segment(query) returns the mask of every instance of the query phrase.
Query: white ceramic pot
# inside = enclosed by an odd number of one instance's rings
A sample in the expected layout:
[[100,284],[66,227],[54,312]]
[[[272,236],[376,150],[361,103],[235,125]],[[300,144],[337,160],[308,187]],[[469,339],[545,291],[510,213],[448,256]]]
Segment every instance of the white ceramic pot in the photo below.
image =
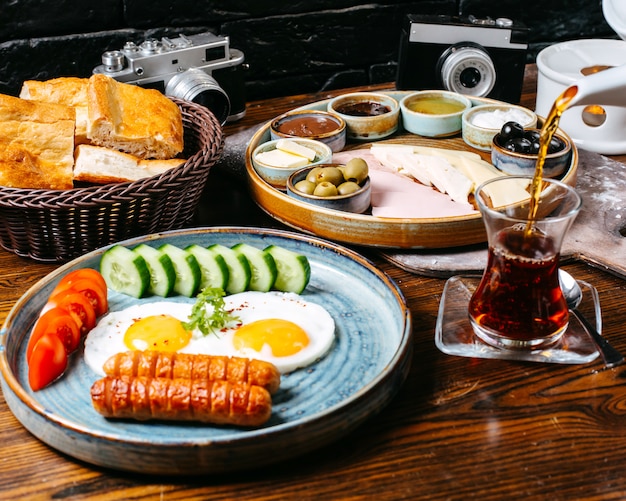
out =
[[[571,41],[555,44],[544,49],[538,54],[537,61],[538,72],[536,113],[543,117],[547,116],[556,98],[568,87],[585,76],[590,69],[605,66],[618,66],[626,64],[626,41],[620,40],[587,39]],[[591,151],[604,154],[626,154],[626,95],[623,106],[605,105],[601,104],[574,106],[564,112],[559,126],[571,137],[578,147]]]
[[[606,82],[597,81],[597,77],[603,78],[606,68],[626,65],[626,40],[611,40],[591,39],[589,40],[576,40],[555,44],[542,50],[537,56],[537,67],[538,71],[536,113],[543,117],[547,116],[554,102],[566,88],[586,77],[595,74],[595,87],[607,87]],[[612,94],[597,95],[598,102],[585,100],[565,111],[561,119],[560,126],[573,140],[579,148],[609,155],[626,154],[626,94],[623,89],[614,88]],[[609,24],[622,39],[626,38],[626,2],[622,0],[603,0],[602,5],[604,16]],[[615,72],[611,75],[607,75],[607,79],[623,80],[623,72],[616,77]],[[623,102],[614,96],[624,97]],[[618,87],[612,83],[608,86]],[[583,82],[591,84],[591,80]],[[615,82],[623,86],[623,82]]]

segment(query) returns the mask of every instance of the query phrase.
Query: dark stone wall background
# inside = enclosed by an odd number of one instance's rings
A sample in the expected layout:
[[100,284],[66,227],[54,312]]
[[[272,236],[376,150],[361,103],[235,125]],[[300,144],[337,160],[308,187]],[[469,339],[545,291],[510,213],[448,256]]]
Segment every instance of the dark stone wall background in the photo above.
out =
[[171,36],[209,31],[230,37],[232,47],[242,50],[250,67],[246,74],[246,93],[249,100],[390,81],[394,81],[402,18],[407,14],[455,14],[513,18],[523,22],[531,29],[528,62],[534,61],[537,52],[547,45],[560,41],[584,38],[616,38],[603,18],[600,0],[432,0],[360,2],[347,0],[315,0],[284,2],[270,2],[259,0],[182,0],[168,2],[151,0],[101,0],[94,2],[79,0],[59,0],[52,2],[41,0],[0,0],[0,93],[17,95],[24,79],[46,79],[61,76],[89,76],[105,50],[118,49],[127,41],[141,42],[148,37]]

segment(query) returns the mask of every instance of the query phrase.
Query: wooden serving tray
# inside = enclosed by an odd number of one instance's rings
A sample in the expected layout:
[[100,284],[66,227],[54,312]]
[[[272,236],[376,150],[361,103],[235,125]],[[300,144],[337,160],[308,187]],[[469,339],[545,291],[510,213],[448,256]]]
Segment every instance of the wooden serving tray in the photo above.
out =
[[[564,240],[561,254],[563,259],[577,259],[607,270],[626,279],[626,165],[598,154],[579,149],[578,179],[575,187],[584,201],[580,212]],[[486,244],[482,244],[463,248],[405,252],[383,252],[384,257],[398,266],[408,271],[424,275],[444,277],[467,272],[481,272],[485,267],[487,255]]]
[[[291,227],[320,237],[343,243],[383,249],[440,249],[466,246],[486,242],[486,234],[480,213],[462,216],[423,218],[386,218],[363,214],[357,214],[321,208],[296,200],[265,182],[256,172],[251,161],[251,154],[257,146],[270,139],[269,121],[255,132],[248,144],[245,156],[246,174],[253,199],[265,212],[278,221]],[[433,139],[412,134],[402,130],[381,141],[456,150],[471,151],[480,154],[483,159],[490,162],[490,153],[477,150],[467,145],[459,134],[450,138]],[[562,181],[573,186],[576,181],[578,154],[574,146],[570,168],[563,174]],[[298,109],[326,109],[328,99]],[[345,149],[367,148],[368,143],[349,142]],[[387,92],[398,100],[407,92]],[[475,105],[493,101],[478,98],[473,100]]]

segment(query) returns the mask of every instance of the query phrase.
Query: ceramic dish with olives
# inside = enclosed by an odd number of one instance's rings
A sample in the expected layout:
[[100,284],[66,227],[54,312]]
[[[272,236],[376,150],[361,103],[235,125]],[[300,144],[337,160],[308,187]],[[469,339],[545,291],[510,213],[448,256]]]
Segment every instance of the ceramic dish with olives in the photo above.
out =
[[287,184],[287,192],[290,197],[325,208],[358,213],[363,213],[370,207],[371,193],[368,165],[362,158],[353,158],[346,164],[325,164],[301,169],[293,173],[289,178]]
[[[491,159],[494,166],[503,172],[514,175],[525,174],[531,174],[535,171],[540,143],[540,130],[535,128],[525,128],[517,122],[507,122],[502,127],[499,133],[494,136],[491,152]],[[543,175],[547,177],[555,177],[563,174],[571,160],[572,144],[564,135],[555,134],[550,143],[543,169]]]

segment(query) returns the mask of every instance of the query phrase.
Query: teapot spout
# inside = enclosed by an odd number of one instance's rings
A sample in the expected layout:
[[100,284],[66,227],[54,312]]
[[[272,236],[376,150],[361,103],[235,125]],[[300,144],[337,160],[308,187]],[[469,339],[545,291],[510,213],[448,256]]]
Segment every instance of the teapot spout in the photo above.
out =
[[570,96],[573,94],[573,98],[569,101],[568,106],[587,105],[594,104],[611,106],[626,106],[626,64],[601,71],[584,77],[572,84],[564,93]]

